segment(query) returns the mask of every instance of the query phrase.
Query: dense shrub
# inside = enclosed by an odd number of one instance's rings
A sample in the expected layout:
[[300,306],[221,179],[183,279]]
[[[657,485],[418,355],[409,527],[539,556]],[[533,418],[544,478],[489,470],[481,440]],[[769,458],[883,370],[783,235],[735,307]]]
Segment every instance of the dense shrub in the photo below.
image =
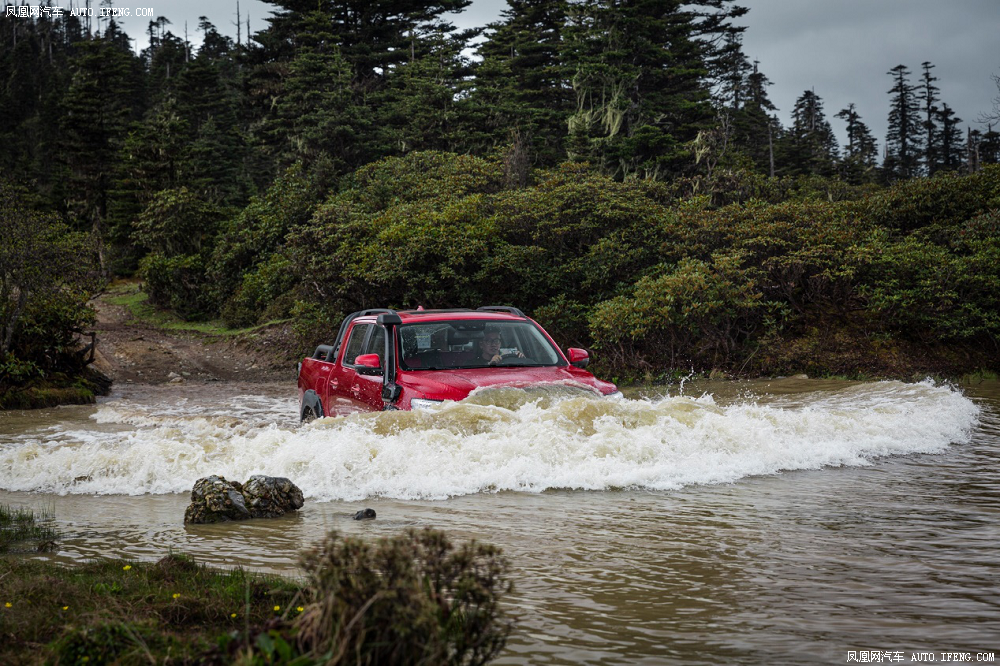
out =
[[989,165],[976,173],[964,176],[944,171],[932,178],[924,178],[904,181],[855,202],[846,208],[857,217],[902,233],[909,233],[921,228],[952,227],[958,226],[986,210],[1000,208],[1000,165]]
[[295,622],[295,634],[299,650],[328,664],[426,664],[475,665],[488,663],[503,649],[512,626],[500,607],[501,599],[513,589],[507,578],[508,565],[496,547],[472,542],[455,547],[442,532],[409,530],[404,534],[369,544],[354,538],[341,538],[333,532],[323,544],[305,556],[307,606]]
[[835,328],[838,341],[860,336],[869,340],[995,346],[998,333],[997,251],[1000,167],[991,167],[971,176],[946,175],[878,189],[816,177],[770,179],[736,168],[676,182],[612,181],[577,163],[511,180],[500,158],[491,160],[433,152],[416,152],[367,165],[341,181],[338,191],[321,201],[328,188],[322,171],[293,168],[226,225],[208,267],[195,255],[150,255],[143,267],[156,302],[183,310],[212,308],[197,286],[207,278],[228,324],[242,326],[291,315],[303,337],[327,336],[345,312],[370,307],[466,307],[489,303],[514,305],[536,316],[564,344],[601,346],[598,364],[658,367],[685,365],[741,368],[755,351]]
[[0,395],[8,388],[47,376],[54,372],[80,373],[85,365],[83,356],[76,353],[75,336],[94,321],[94,309],[87,303],[103,282],[96,270],[97,245],[91,235],[72,231],[52,215],[33,210],[25,190],[0,179]]
[[[257,323],[261,310],[261,299],[276,297],[275,289],[286,289],[291,285],[286,281],[275,287],[273,283],[273,268],[262,268],[283,245],[290,230],[307,221],[325,196],[331,181],[330,164],[321,160],[307,169],[300,163],[291,167],[278,177],[264,195],[253,198],[247,207],[221,224],[219,236],[207,266],[210,297],[231,327]],[[248,277],[260,269],[264,275]],[[270,285],[262,289],[262,284]]]
[[743,257],[738,254],[715,255],[710,262],[686,258],[674,267],[664,267],[661,275],[643,277],[635,285],[631,294],[600,303],[591,311],[591,328],[603,351],[614,355],[611,361],[623,366],[641,367],[666,362],[671,368],[694,363],[702,367],[712,367],[729,362],[741,344],[764,322],[768,309],[758,282],[763,272],[744,266]]
[[135,222],[134,240],[149,251],[170,257],[199,253],[211,247],[219,222],[233,211],[215,204],[184,187],[157,192]]
[[170,309],[185,319],[194,320],[207,317],[212,310],[212,299],[206,288],[206,280],[204,258],[200,255],[183,255],[167,257],[159,253],[151,253],[140,261],[140,274],[145,281],[144,289],[148,293],[150,302],[159,307]]
[[290,293],[295,284],[295,277],[291,261],[283,254],[276,252],[254,270],[246,274],[236,290],[223,306],[221,314],[224,322],[231,327],[244,327],[268,321],[287,317],[293,304],[293,295]]

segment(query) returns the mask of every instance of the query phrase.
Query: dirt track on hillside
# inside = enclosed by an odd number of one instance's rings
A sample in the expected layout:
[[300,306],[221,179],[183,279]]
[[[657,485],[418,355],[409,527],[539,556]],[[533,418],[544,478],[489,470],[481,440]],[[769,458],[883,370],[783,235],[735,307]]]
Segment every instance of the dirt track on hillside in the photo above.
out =
[[229,381],[266,382],[285,380],[294,381],[294,355],[288,352],[289,329],[280,327],[262,332],[252,339],[237,339],[156,328],[133,318],[126,308],[98,299],[94,304],[97,311],[97,354],[93,367],[110,377],[117,384],[143,383],[150,384]]

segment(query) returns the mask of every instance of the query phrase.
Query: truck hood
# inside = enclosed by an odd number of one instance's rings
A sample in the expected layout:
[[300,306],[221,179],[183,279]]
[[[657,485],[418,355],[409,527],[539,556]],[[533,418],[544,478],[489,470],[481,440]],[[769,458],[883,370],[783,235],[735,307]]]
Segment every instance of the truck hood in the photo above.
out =
[[400,371],[396,382],[413,398],[422,398],[434,400],[463,400],[475,389],[496,386],[535,386],[540,384],[572,382],[590,387],[603,394],[609,394],[617,390],[614,384],[599,380],[590,373],[573,366],[553,367],[500,367],[487,368],[411,371]]

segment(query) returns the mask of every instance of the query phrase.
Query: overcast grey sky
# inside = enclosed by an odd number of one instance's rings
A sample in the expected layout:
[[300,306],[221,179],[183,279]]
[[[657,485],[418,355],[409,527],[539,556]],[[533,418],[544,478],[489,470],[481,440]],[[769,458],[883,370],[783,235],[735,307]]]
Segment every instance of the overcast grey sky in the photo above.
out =
[[[891,82],[887,72],[899,63],[909,67],[915,83],[924,61],[933,62],[942,100],[950,105],[968,126],[986,129],[976,122],[981,113],[991,111],[998,92],[990,74],[1000,74],[1000,0],[747,0],[741,3],[751,9],[741,22],[748,27],[744,36],[744,50],[750,59],[759,61],[761,71],[771,80],[770,97],[777,107],[782,123],[787,125],[796,98],[806,89],[813,89],[822,98],[827,117],[841,138],[844,124],[833,116],[852,101],[882,147],[885,138]],[[196,28],[199,16],[205,15],[223,32],[235,36],[236,0],[115,0],[114,6],[121,8],[149,7],[172,21],[174,34],[183,34],[185,19],[192,41],[197,41]],[[472,6],[453,20],[458,27],[482,26],[497,19],[506,5],[506,0],[473,0]],[[244,20],[249,13],[253,31],[262,29],[271,6],[259,0],[239,0]],[[143,49],[147,19],[126,19],[125,28]]]

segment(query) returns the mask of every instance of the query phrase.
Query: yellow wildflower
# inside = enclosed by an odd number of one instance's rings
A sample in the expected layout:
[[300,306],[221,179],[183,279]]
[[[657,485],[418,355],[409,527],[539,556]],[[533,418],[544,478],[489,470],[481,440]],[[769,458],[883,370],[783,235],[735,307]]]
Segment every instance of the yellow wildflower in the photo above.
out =
[[280,607],[281,606],[278,605],[274,606],[274,611],[280,611]]
[[231,618],[236,618],[237,616],[238,615],[234,612],[235,613],[231,613]]
[[133,566],[126,564],[128,565],[123,566],[123,570],[127,571],[131,569],[132,567]]
[[63,606],[62,609],[63,610],[65,611],[68,610],[69,606]]
[[173,599],[177,599],[181,596],[180,593],[174,593],[173,595]]
[[11,608],[12,606],[13,605],[9,602],[6,602],[5,605],[6,608]]
[[297,609],[297,611],[301,613],[302,612],[304,611],[304,607],[300,606],[298,606]]

